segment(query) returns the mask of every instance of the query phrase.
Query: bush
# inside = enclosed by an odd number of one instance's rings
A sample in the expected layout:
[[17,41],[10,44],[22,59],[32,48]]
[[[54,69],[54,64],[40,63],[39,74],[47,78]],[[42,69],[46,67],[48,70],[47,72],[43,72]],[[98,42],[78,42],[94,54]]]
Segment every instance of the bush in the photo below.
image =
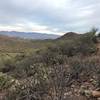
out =
[[1,91],[6,90],[12,87],[12,86],[15,82],[15,81],[12,77],[5,75],[7,74],[0,73],[0,89]]
[[0,69],[1,72],[6,73],[13,71],[15,68],[15,62],[13,60],[9,59],[5,61],[4,60],[3,64]]
[[[94,77],[98,77],[98,74],[97,74],[100,69],[100,63],[99,59],[100,59],[97,55],[96,57],[89,57],[85,58],[75,57],[69,59],[69,63],[71,70],[70,68],[71,75],[72,73],[72,78],[81,82],[81,83],[88,80],[93,78]],[[98,79],[94,79],[97,81],[98,81]]]

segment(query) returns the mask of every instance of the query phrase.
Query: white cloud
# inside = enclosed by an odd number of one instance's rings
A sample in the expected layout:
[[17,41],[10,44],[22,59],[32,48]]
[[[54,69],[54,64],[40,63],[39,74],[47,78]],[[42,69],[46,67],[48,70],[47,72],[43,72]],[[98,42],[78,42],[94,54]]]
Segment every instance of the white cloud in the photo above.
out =
[[72,31],[77,31],[82,32],[86,31],[93,26],[100,28],[100,19],[99,21],[100,15],[99,11],[100,7],[100,0],[61,0],[0,0],[0,30],[7,30],[26,31],[35,31],[51,33],[59,34],[63,32]]
[[50,29],[46,26],[43,26],[42,24],[42,26],[35,23],[27,23],[21,24],[23,23],[17,23],[19,24],[11,25],[2,25],[1,23],[0,28],[0,30],[7,31],[13,31],[26,32],[37,32],[51,34],[55,34],[62,35],[62,33],[57,32],[57,29]]

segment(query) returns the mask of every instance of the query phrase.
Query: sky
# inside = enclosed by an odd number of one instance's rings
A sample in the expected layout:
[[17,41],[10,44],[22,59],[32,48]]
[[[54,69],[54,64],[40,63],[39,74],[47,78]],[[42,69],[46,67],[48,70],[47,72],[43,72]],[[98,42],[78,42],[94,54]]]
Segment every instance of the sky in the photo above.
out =
[[78,32],[82,33],[89,30],[93,27],[100,28],[100,0],[0,0],[0,31],[12,31],[31,32],[38,32],[62,35],[63,34],[70,31]]

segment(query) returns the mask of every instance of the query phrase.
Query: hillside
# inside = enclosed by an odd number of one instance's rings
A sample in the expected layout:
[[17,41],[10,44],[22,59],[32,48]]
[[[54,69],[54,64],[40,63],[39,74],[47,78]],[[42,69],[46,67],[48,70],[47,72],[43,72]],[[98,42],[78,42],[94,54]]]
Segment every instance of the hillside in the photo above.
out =
[[[99,56],[100,50],[100,44],[99,42],[95,42],[94,39],[97,40],[98,37],[91,31],[83,35],[77,34],[72,32],[65,35],[57,39],[53,40],[31,40],[15,38],[3,36],[0,37],[1,44],[0,48],[3,49],[0,53],[0,94],[2,98],[4,97],[8,100],[13,100],[17,99],[24,100],[55,100],[56,97],[57,99],[58,100],[94,100],[98,98],[100,85],[100,54]],[[14,55],[13,52],[15,51],[17,50],[17,54]],[[10,54],[9,54],[7,50],[9,50]],[[6,52],[3,55],[2,52]],[[11,49],[6,49],[9,48]]]
[[80,37],[80,35],[83,35],[78,33],[73,32],[70,32],[66,33],[62,36],[57,39],[72,39]]
[[44,49],[51,44],[51,40],[31,40],[18,38],[9,36],[1,35],[0,36],[0,63],[1,67],[2,65],[6,60],[10,59],[14,59],[19,56],[19,57],[26,56],[36,53],[37,51],[41,49],[42,50]]
[[24,52],[25,50],[26,49],[31,48],[34,46],[31,44],[32,43],[26,40],[23,40],[16,38],[6,36],[0,35],[0,52],[12,52],[10,53],[17,52]]
[[42,48],[49,44],[49,40],[32,40],[22,39],[14,37],[7,36],[3,35],[0,35],[0,52],[6,52],[10,53],[8,52],[12,53],[16,52],[15,53],[19,52],[17,53],[22,52],[26,52],[24,51],[28,52],[26,51],[30,52],[28,51],[35,49]]

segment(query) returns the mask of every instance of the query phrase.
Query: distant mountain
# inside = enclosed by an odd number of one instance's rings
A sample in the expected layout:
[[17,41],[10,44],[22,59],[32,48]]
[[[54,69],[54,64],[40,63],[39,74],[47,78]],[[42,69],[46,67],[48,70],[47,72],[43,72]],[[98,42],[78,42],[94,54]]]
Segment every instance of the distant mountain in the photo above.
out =
[[55,39],[61,36],[57,35],[51,34],[42,33],[32,32],[24,32],[10,31],[0,31],[0,34],[3,35],[14,37],[18,37],[26,39],[42,39],[40,40],[47,39]]

